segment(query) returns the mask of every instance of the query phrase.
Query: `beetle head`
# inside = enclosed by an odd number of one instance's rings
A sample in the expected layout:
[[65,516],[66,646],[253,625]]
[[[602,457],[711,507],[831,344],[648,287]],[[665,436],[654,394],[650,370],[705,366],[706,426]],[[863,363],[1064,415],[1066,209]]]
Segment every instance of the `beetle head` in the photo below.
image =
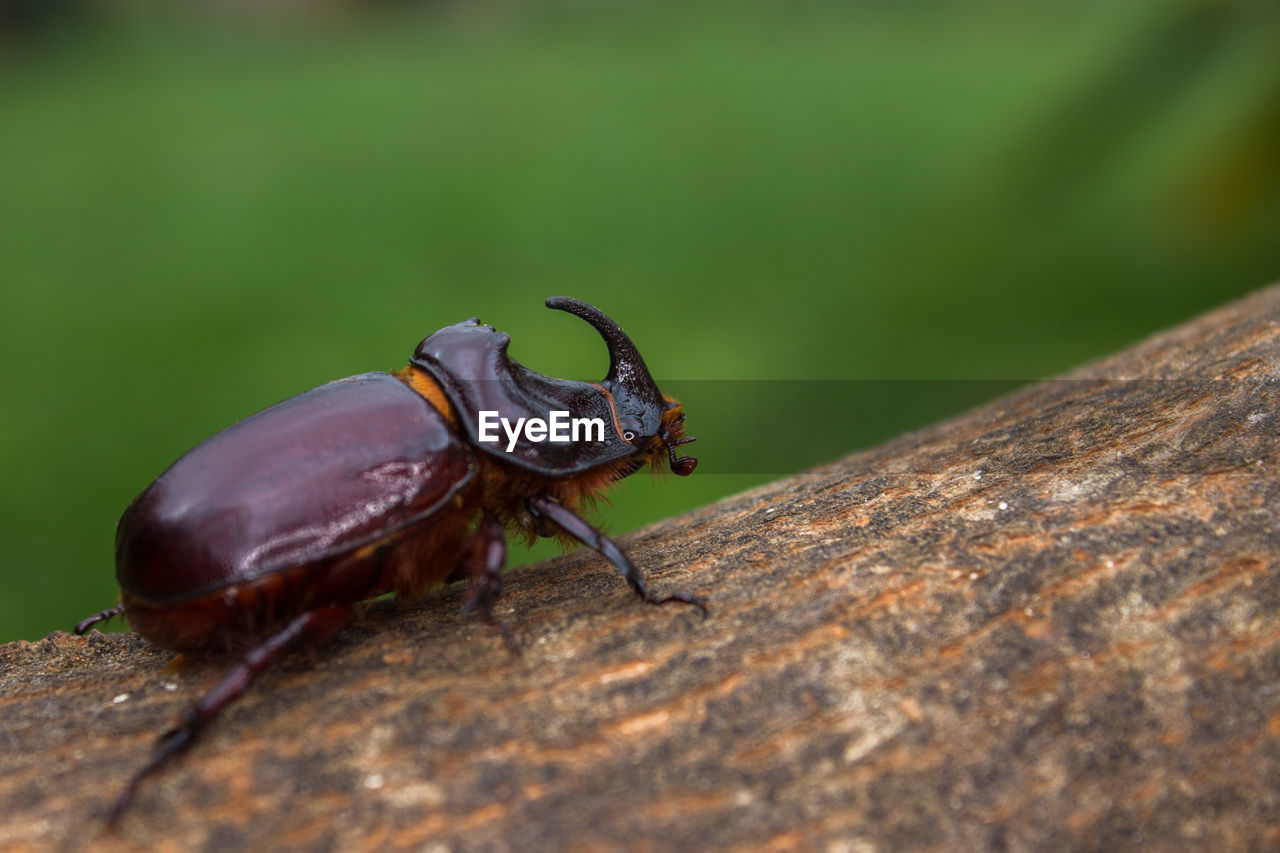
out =
[[[420,342],[411,359],[411,367],[427,372],[440,386],[476,449],[516,466],[545,476],[564,477],[610,465],[622,477],[650,462],[657,464],[665,457],[676,475],[689,475],[697,464],[695,458],[676,456],[675,448],[694,439],[683,437],[681,404],[661,394],[635,346],[618,325],[597,309],[577,299],[554,297],[546,305],[582,317],[603,335],[611,357],[609,372],[601,383],[551,378],[513,361],[508,355],[509,335],[473,319],[445,327]],[[513,423],[524,417],[545,417],[556,410],[618,426],[606,429],[603,441],[566,443],[536,442],[525,436],[507,448],[479,435],[479,413],[490,412]]]
[[697,461],[695,457],[677,456],[676,447],[696,440],[683,434],[684,416],[681,403],[661,393],[637,348],[622,328],[600,310],[578,299],[560,296],[546,299],[547,307],[568,312],[584,319],[600,333],[606,344],[610,357],[610,366],[605,378],[600,384],[611,396],[616,407],[623,438],[635,447],[638,464],[650,459],[657,465],[665,455],[672,471],[681,476],[687,476],[695,469]]

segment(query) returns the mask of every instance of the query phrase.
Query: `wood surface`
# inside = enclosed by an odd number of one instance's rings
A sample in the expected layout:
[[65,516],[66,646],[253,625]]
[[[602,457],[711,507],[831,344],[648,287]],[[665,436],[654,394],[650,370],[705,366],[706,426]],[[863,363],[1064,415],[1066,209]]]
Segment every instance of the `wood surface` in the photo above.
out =
[[147,784],[115,834],[102,828],[108,804],[150,753],[153,741],[223,670],[215,661],[175,667],[172,656],[129,634],[55,635],[0,647],[0,848],[212,850],[957,850],[1280,849],[1280,288],[1273,287],[1060,379],[1043,381],[949,421],[622,538],[657,592],[680,590],[708,596],[709,619],[686,607],[642,607],[600,557],[585,550],[511,572],[499,611],[525,649],[515,658],[490,628],[459,613],[463,591],[447,588],[407,607],[380,603],[314,657],[290,655],[226,712],[188,756]]

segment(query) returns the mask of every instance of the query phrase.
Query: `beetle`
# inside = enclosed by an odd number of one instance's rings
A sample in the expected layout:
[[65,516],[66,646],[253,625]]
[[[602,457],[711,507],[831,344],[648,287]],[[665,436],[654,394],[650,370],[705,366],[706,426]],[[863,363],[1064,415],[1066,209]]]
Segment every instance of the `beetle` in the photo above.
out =
[[[576,511],[612,484],[649,464],[656,469],[664,459],[677,476],[692,474],[697,459],[677,454],[677,448],[695,439],[684,435],[682,403],[660,392],[639,352],[622,328],[593,305],[568,297],[552,297],[546,307],[577,315],[601,333],[611,365],[600,383],[546,377],[509,358],[510,337],[475,318],[448,326],[423,339],[402,371],[366,373],[327,383],[260,411],[212,436],[182,456],[129,504],[118,524],[114,554],[121,602],[78,623],[76,634],[123,612],[136,632],[155,645],[186,654],[230,653],[235,660],[225,675],[158,740],[153,758],[136,773],[112,807],[108,823],[115,824],[144,781],[190,747],[197,737],[282,652],[297,645],[312,648],[336,635],[362,602],[386,593],[409,598],[441,583],[467,579],[471,584],[463,611],[477,611],[517,651],[509,630],[492,613],[501,591],[507,532],[559,537],[591,546],[614,565],[645,604],[686,603],[707,612],[704,600],[688,594],[654,595],[623,550]],[[558,412],[603,422],[594,440],[542,441],[530,429],[495,443],[481,432],[481,414],[515,423]]]

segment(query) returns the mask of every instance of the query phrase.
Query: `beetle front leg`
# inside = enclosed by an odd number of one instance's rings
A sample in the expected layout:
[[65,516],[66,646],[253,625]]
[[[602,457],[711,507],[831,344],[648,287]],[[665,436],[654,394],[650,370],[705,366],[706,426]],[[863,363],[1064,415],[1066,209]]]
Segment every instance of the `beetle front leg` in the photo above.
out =
[[184,714],[181,723],[160,737],[153,758],[137,772],[112,806],[107,822],[108,826],[115,826],[134,798],[142,782],[162,769],[170,762],[189,749],[199,734],[224,708],[241,695],[264,669],[292,644],[303,638],[314,643],[329,639],[347,622],[351,614],[349,605],[311,611],[292,620],[288,625],[253,648],[210,690]]
[[685,603],[698,607],[705,618],[708,612],[705,601],[698,597],[679,593],[657,598],[649,592],[642,573],[613,540],[570,509],[543,494],[527,500],[527,507],[536,518],[549,520],[581,543],[596,550],[619,569],[631,587],[646,604],[660,605],[673,602]]

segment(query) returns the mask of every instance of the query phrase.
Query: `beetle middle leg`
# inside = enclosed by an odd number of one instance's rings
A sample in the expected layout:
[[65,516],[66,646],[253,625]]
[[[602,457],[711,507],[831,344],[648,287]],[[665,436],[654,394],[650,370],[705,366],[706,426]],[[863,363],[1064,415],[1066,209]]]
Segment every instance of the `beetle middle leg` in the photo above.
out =
[[478,609],[484,622],[498,630],[506,644],[513,654],[520,654],[520,649],[508,625],[493,614],[493,607],[503,591],[501,572],[505,562],[507,551],[504,528],[496,518],[487,515],[472,535],[471,547],[475,549],[468,571],[472,581],[472,587],[463,608],[465,614]]
[[648,589],[642,574],[617,543],[573,511],[544,494],[527,500],[527,507],[535,518],[549,520],[581,543],[594,549],[616,566],[635,592],[647,604],[660,605],[675,602],[688,604],[698,607],[705,618],[707,614],[706,602],[699,597],[679,593],[655,598]]
[[283,629],[271,635],[254,647],[225,674],[221,680],[184,714],[180,723],[159,738],[153,758],[137,772],[112,806],[108,819],[108,826],[114,826],[134,798],[142,782],[162,769],[170,762],[189,749],[201,731],[211,723],[223,709],[243,693],[263,670],[291,645],[301,640],[317,644],[331,638],[348,620],[352,611],[351,606],[336,606],[311,611],[294,618]]

